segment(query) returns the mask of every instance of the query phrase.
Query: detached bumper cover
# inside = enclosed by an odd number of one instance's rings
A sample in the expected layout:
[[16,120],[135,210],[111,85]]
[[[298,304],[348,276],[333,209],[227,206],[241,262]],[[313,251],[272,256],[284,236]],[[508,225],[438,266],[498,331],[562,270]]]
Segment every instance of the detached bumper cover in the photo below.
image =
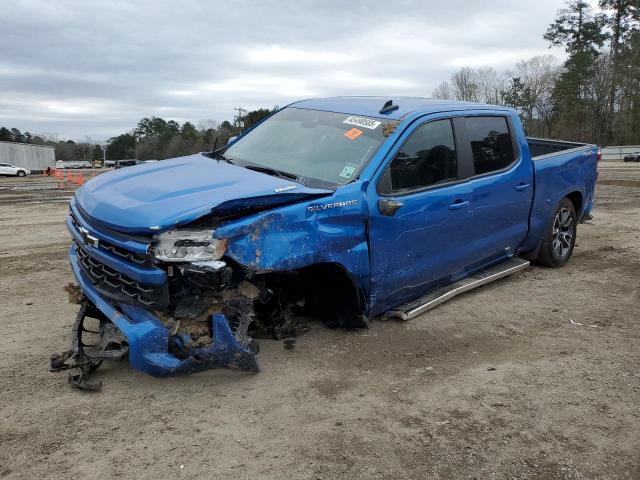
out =
[[173,337],[173,344],[179,346],[180,354],[186,358],[179,358],[168,352],[171,333],[160,320],[145,309],[122,303],[116,308],[99,294],[79,267],[76,247],[72,245],[69,252],[70,262],[74,275],[84,294],[100,311],[116,325],[127,339],[129,352],[129,363],[133,368],[157,377],[194,373],[212,368],[229,368],[252,372],[260,371],[256,355],[238,341],[231,330],[224,315],[216,314],[211,317],[212,337],[212,344],[198,348],[188,348],[189,338]]

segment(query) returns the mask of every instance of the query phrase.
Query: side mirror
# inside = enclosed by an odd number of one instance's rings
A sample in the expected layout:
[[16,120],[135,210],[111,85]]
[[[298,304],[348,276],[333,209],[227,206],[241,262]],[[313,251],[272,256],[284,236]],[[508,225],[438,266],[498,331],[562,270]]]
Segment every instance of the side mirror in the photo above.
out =
[[238,137],[237,136],[233,136],[229,138],[227,142],[227,145],[229,145],[235,141]]
[[404,205],[404,203],[393,199],[380,199],[378,202],[378,208],[380,213],[385,216],[394,216],[397,211]]

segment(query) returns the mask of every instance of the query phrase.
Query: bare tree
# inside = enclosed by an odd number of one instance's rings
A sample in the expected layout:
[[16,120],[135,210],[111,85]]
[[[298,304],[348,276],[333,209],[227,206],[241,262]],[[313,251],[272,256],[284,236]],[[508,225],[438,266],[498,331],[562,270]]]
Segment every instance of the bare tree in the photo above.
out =
[[443,81],[433,90],[432,95],[433,98],[448,100],[456,99],[450,83],[446,81]]
[[529,59],[520,61],[516,65],[515,71],[510,73],[513,78],[517,78],[521,84],[521,89],[519,97],[518,108],[522,111],[525,123],[531,130],[535,118],[541,118],[549,131],[553,122],[553,116],[558,113],[555,104],[554,88],[562,68],[557,65],[555,58],[551,55],[544,56],[536,56]]
[[218,121],[211,119],[202,119],[197,122],[197,129],[202,132],[208,130],[215,130],[220,127],[218,126],[220,125]]
[[563,70],[559,67],[552,76],[552,78],[548,87],[541,91],[535,106],[535,110],[537,115],[543,123],[545,127],[545,135],[551,137],[553,126],[559,115],[559,109],[558,100],[555,94],[554,89],[556,83],[562,71]]
[[476,72],[471,67],[463,67],[458,72],[454,73],[451,79],[454,95],[457,100],[470,101],[475,102],[479,101],[477,78]]
[[502,93],[506,87],[507,81],[507,76],[498,72],[493,68],[489,66],[485,66],[476,70],[474,76],[477,87],[477,91],[478,101],[490,104],[497,104],[501,103]]

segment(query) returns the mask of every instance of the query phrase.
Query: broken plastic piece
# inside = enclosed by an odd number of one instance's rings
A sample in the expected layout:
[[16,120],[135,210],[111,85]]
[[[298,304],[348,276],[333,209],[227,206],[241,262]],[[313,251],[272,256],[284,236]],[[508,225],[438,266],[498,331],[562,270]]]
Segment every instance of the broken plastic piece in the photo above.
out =
[[248,347],[250,340],[247,334],[248,326],[251,320],[249,316],[243,316],[234,336],[224,315],[218,313],[213,315],[211,319],[212,341],[210,345],[197,348],[190,348],[191,340],[188,334],[179,334],[171,339],[173,346],[179,355],[186,357],[173,373],[193,373],[207,369],[224,368],[237,369],[250,372],[258,372],[259,368],[256,356]]

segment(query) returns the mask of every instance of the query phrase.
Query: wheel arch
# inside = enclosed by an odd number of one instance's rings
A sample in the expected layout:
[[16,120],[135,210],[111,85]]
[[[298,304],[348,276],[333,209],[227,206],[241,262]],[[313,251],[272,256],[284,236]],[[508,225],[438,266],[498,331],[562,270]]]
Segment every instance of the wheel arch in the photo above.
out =
[[[311,310],[315,311],[324,322],[338,326],[357,327],[366,325],[369,310],[364,289],[357,277],[350,272],[344,265],[336,262],[320,262],[292,270],[257,274],[255,278],[262,277],[267,281],[267,285],[275,284],[284,287],[289,286],[291,290],[295,290],[311,304]],[[286,278],[294,274],[295,284],[278,281]]]
[[579,220],[582,213],[583,203],[583,194],[579,191],[574,191],[567,194],[564,198],[569,199],[572,203],[574,207],[575,213]]

